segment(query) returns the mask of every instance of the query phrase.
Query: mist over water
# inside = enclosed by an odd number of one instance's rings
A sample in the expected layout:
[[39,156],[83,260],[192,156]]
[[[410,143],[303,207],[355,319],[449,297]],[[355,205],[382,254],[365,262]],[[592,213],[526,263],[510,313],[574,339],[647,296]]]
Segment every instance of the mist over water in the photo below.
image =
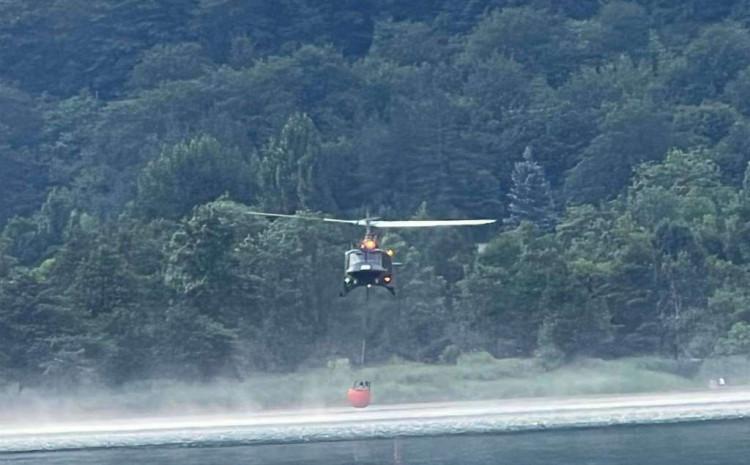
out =
[[[260,380],[253,383],[233,383],[150,385],[119,391],[80,391],[62,396],[45,396],[42,392],[29,390],[0,397],[0,463],[66,464],[240,464],[311,463],[316,465],[393,463],[456,464],[512,463],[517,464],[671,464],[644,456],[636,461],[627,461],[630,453],[646,453],[636,445],[655,430],[665,441],[653,443],[651,455],[665,457],[665,443],[681,444],[680,434],[720,431],[722,424],[741,437],[748,428],[745,422],[710,423],[714,420],[750,419],[750,392],[736,388],[684,392],[525,398],[512,399],[398,404],[377,403],[364,410],[348,408],[342,398],[337,405],[320,395],[322,391],[338,392],[330,387],[311,389],[303,404],[283,410],[262,408],[271,398],[258,399]],[[712,451],[722,460],[678,463],[732,463],[734,452],[745,450],[730,440],[726,450]],[[567,379],[581,379],[567,373],[546,388],[565,393]],[[268,379],[269,395],[280,395],[271,389],[280,379]],[[677,422],[687,424],[682,426],[651,426]],[[699,449],[692,457],[710,452]],[[568,462],[555,461],[553,457],[564,457]],[[732,439],[716,432],[720,440]],[[615,461],[596,461],[602,456]]]
[[[705,388],[707,378],[718,376],[712,372],[703,373],[694,379],[676,375],[662,369],[667,362],[657,359],[639,359],[615,361],[583,359],[554,370],[540,368],[537,361],[521,359],[496,359],[485,353],[463,355],[455,365],[428,365],[399,362],[357,369],[348,367],[320,368],[289,374],[262,374],[242,379],[217,379],[210,382],[194,383],[158,379],[129,383],[118,387],[82,386],[55,389],[6,387],[0,389],[0,431],[8,426],[68,423],[78,421],[197,415],[217,415],[260,411],[270,409],[303,409],[347,406],[346,390],[355,378],[373,380],[374,404],[379,405],[434,401],[452,401],[633,393],[687,391]],[[745,379],[723,367],[719,374],[736,379]],[[750,367],[746,362],[736,367],[741,373],[750,373]]]
[[[373,447],[379,464],[384,451],[377,446],[396,438],[391,449],[397,464],[402,454],[400,442],[412,443],[418,438],[450,438],[457,443],[455,450],[462,450],[461,437],[513,438],[520,432],[563,435],[578,430],[585,432],[618,431],[617,426],[635,429],[649,425],[702,422],[710,427],[712,421],[750,419],[750,391],[725,390],[686,393],[601,396],[373,406],[366,409],[340,408],[254,412],[238,412],[234,414],[139,418],[11,427],[7,425],[0,431],[0,459],[24,460],[29,457],[64,461],[55,463],[81,463],[102,453],[118,464],[119,451],[141,451],[145,460],[152,452],[168,463],[174,455],[195,451],[197,455],[213,453],[218,454],[243,448],[248,451],[303,450],[304,454],[323,453],[319,463],[360,463]],[[444,443],[439,441],[440,447],[415,448],[418,457],[439,450]],[[356,461],[351,462],[351,451],[347,444],[367,444],[357,449]],[[296,463],[288,455],[262,463]],[[482,450],[469,447],[466,454],[477,454]],[[454,454],[454,449],[446,449],[440,457]],[[344,454],[345,459],[326,456],[335,453]],[[184,460],[188,464],[194,457],[189,453]],[[73,462],[65,462],[65,457],[77,457]],[[495,448],[490,442],[488,455]],[[148,463],[162,463],[149,459]]]

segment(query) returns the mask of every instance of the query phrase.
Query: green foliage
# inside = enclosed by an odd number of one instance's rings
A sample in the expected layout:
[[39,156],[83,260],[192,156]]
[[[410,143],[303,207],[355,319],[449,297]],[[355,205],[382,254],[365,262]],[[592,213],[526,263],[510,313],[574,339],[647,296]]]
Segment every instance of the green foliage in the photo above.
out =
[[524,161],[516,163],[514,169],[512,177],[513,183],[509,195],[510,199],[509,208],[510,215],[506,221],[510,226],[518,226],[521,222],[526,221],[535,225],[542,231],[551,231],[554,227],[555,219],[554,207],[549,184],[545,177],[542,169],[532,158],[531,150],[528,146],[524,153]]
[[628,52],[638,55],[646,48],[649,38],[650,19],[645,9],[635,3],[622,1],[613,1],[605,4],[601,9],[597,18],[600,24],[600,29],[597,36],[591,39],[598,42],[600,47],[606,54]]
[[293,48],[300,43],[324,44],[333,43],[347,55],[358,56],[365,54],[372,40],[373,25],[372,18],[374,4],[370,2],[353,2],[323,3],[307,0],[283,0],[279,1],[259,0],[248,1],[240,0],[209,0],[200,2],[195,10],[192,24],[205,46],[217,60],[223,61],[230,52],[232,40],[237,37],[248,36],[253,38],[259,50],[266,54],[278,54]]
[[224,147],[214,138],[203,136],[164,149],[158,158],[146,165],[138,179],[138,189],[137,204],[148,218],[161,217],[175,219],[185,215],[196,205],[215,199],[225,193],[238,200],[251,201],[254,186],[249,161],[238,149]]
[[301,209],[316,210],[330,209],[332,200],[330,190],[323,180],[327,178],[333,167],[328,164],[321,149],[321,136],[311,119],[305,114],[296,113],[289,117],[278,138],[274,138],[261,153],[261,159],[256,162],[258,174],[258,187],[265,196],[262,203],[267,210],[290,213]]
[[193,0],[142,1],[76,0],[63,3],[55,2],[33,5],[22,2],[4,2],[0,10],[0,41],[3,51],[0,57],[5,79],[22,81],[26,89],[58,95],[71,95],[83,88],[89,88],[107,95],[116,95],[135,62],[139,52],[159,42],[172,41],[186,34],[190,12],[198,2]]
[[601,124],[601,134],[594,138],[584,152],[582,160],[568,173],[566,189],[573,200],[594,203],[600,200],[613,198],[627,185],[634,167],[642,162],[661,159],[671,143],[671,129],[668,123],[668,116],[657,109],[655,104],[645,101],[628,99],[608,111]]
[[750,33],[743,27],[736,23],[728,22],[709,26],[686,49],[683,59],[677,62],[670,75],[669,88],[670,93],[683,102],[697,104],[703,99],[718,97],[723,93],[726,85],[738,76],[739,72],[750,65]]
[[724,98],[731,103],[732,107],[736,109],[746,116],[750,114],[750,106],[748,106],[748,98],[750,98],[750,68],[745,68],[736,74],[738,75],[731,81],[727,85],[724,92]]
[[[33,2],[0,1],[0,358],[0,371],[6,379],[58,389],[93,382],[119,384],[150,377],[204,379],[315,366],[333,358],[358,360],[364,338],[368,361],[405,360],[464,364],[468,353],[486,353],[494,374],[514,371],[491,357],[538,356],[548,369],[581,356],[618,357],[650,353],[679,359],[745,353],[750,277],[750,108],[750,41],[748,8],[738,1],[628,1],[478,0],[469,2],[258,0],[83,0]],[[359,218],[367,209],[382,217],[489,217],[503,220],[510,228],[391,232],[382,241],[398,250],[397,299],[374,290],[369,300],[359,291],[340,300],[341,253],[357,232],[330,224],[260,220],[247,212],[257,210]],[[579,367],[588,377],[596,364]],[[534,146],[534,161],[521,154]],[[427,369],[412,378],[434,376]]]
[[145,52],[139,63],[133,68],[129,82],[130,86],[136,88],[150,88],[155,87],[164,82],[177,80],[192,79],[202,76],[210,65],[210,61],[205,56],[199,44],[191,43],[184,43],[173,45],[167,45],[159,44]]
[[35,132],[39,130],[42,122],[33,98],[28,94],[14,87],[8,85],[0,84],[0,105],[4,109],[0,117],[0,147],[10,146],[15,147],[27,144],[34,139]]
[[750,353],[750,324],[743,322],[736,322],[730,329],[726,336],[718,340],[715,350],[718,355],[736,355],[740,354],[745,355]]
[[735,109],[729,105],[714,102],[705,103],[695,106],[677,106],[674,117],[675,141],[677,145],[688,148],[701,146],[706,147],[713,146],[727,136],[732,128],[740,119]]
[[570,31],[564,27],[560,17],[552,15],[543,10],[529,7],[498,9],[486,16],[469,36],[466,48],[467,58],[475,60],[486,59],[497,53],[516,60],[530,70],[536,72],[543,72],[552,79],[559,79],[565,74],[567,63],[566,45],[569,40]]
[[389,60],[400,65],[417,65],[428,62],[432,63],[442,61],[452,50],[440,45],[440,41],[444,38],[426,23],[384,21],[376,24],[372,47],[370,55]]

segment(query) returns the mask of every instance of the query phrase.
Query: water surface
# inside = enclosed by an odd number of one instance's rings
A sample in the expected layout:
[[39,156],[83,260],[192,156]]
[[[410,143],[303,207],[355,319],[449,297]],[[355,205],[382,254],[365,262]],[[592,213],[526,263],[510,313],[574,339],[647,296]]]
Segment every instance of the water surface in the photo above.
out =
[[373,465],[377,464],[410,465],[632,465],[747,465],[750,461],[750,421],[743,420],[670,425],[624,426],[618,427],[488,435],[408,438],[362,441],[352,441],[230,447],[149,447],[0,455],[0,463],[12,465],[124,465],[138,464],[171,465],[283,465],[300,464],[323,465]]

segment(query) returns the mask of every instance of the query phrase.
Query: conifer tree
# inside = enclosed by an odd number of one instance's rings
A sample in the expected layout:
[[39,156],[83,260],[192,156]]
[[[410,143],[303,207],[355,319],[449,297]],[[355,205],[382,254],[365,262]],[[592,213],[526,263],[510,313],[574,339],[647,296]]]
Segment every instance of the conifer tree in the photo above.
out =
[[324,209],[330,206],[330,191],[323,178],[326,168],[321,148],[321,136],[310,117],[302,112],[291,115],[282,129],[279,137],[272,139],[263,152],[263,156],[259,163],[259,184],[262,192],[266,197],[264,203],[267,208],[277,211],[293,212],[300,209]]
[[555,225],[555,216],[554,205],[551,193],[550,183],[546,178],[542,167],[533,160],[531,148],[527,146],[523,155],[523,161],[516,162],[512,175],[512,185],[509,194],[510,201],[509,206],[510,216],[506,219],[505,223],[511,226],[517,226],[523,221],[527,221],[535,225],[542,231],[551,231]]

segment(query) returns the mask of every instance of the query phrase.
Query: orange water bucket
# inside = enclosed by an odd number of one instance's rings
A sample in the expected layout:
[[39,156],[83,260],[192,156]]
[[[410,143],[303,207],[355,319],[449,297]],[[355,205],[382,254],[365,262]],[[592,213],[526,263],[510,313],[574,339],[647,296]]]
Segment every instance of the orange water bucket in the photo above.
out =
[[352,406],[356,408],[363,408],[368,406],[371,401],[371,393],[369,381],[357,381],[352,388],[349,388],[347,395],[349,401]]

